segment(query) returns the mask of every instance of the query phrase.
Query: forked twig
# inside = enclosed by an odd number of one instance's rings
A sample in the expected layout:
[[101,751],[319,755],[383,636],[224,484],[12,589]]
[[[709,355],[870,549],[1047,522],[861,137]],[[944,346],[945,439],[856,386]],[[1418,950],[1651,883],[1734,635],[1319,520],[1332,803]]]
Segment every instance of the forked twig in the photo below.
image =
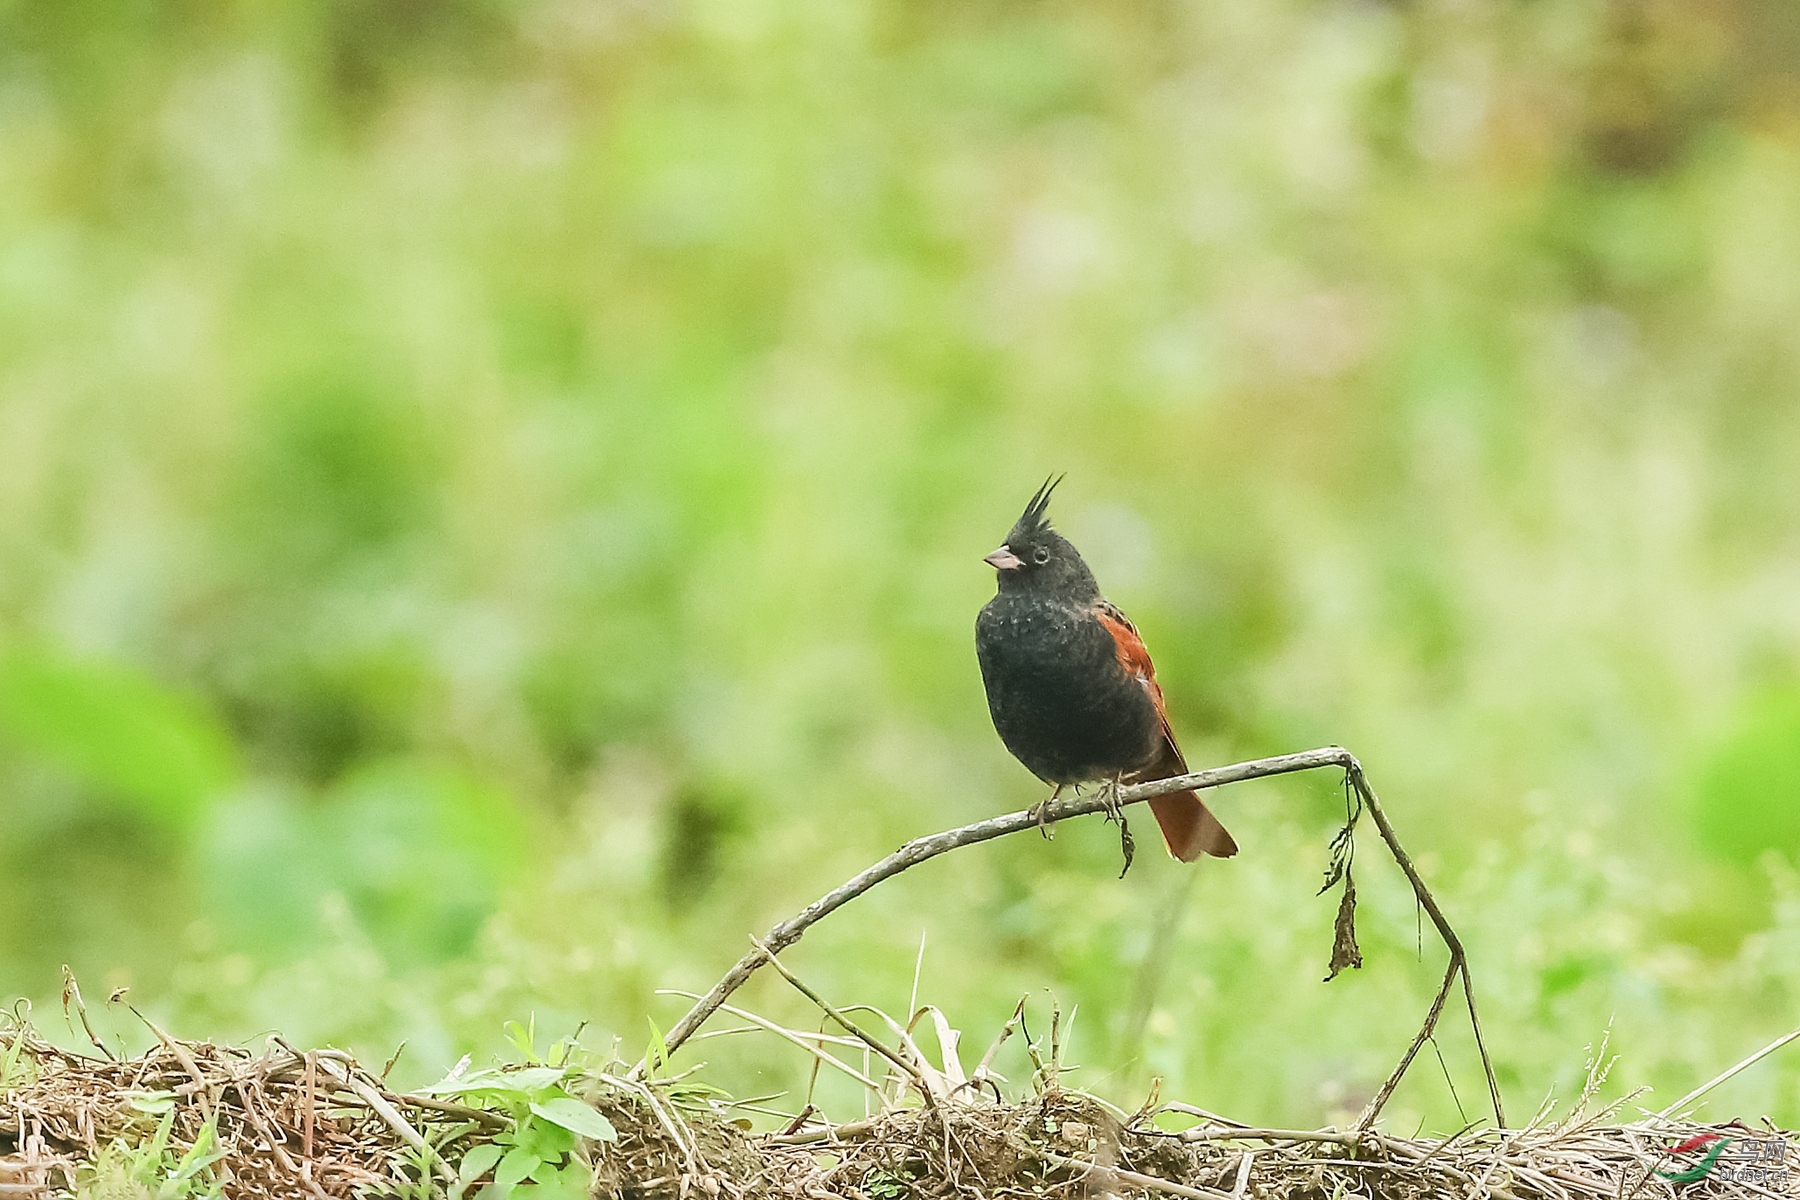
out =
[[[1171,792],[1211,789],[1228,784],[1325,768],[1342,769],[1450,953],[1450,962],[1443,981],[1411,1046],[1359,1118],[1358,1128],[1370,1128],[1422,1046],[1430,1038],[1457,979],[1460,975],[1497,1122],[1503,1128],[1505,1121],[1497,1079],[1479,1025],[1472,982],[1464,948],[1400,842],[1354,754],[1333,746],[1219,767],[1120,788],[1114,797],[1103,793],[1044,802],[1041,821],[1050,823],[1146,801]],[[812,925],[882,882],[914,866],[953,850],[1040,827],[1039,811],[1027,809],[913,840],[770,930],[751,952],[739,960],[671,1029],[663,1045],[672,1054],[758,970],[776,954],[797,942]],[[647,1068],[642,1061],[631,1071],[634,1079]]]
[[1347,751],[1339,750],[1350,783],[1375,822],[1380,835],[1411,884],[1416,897],[1449,950],[1449,961],[1446,974],[1419,1032],[1393,1072],[1365,1108],[1358,1121],[1359,1128],[1370,1128],[1420,1049],[1430,1039],[1457,976],[1461,976],[1473,1034],[1481,1058],[1497,1125],[1504,1128],[1505,1121],[1498,1081],[1481,1031],[1471,976],[1464,947],[1403,847],[1356,758]]
[[767,954],[767,962],[786,980],[849,1034],[894,1065],[910,1078],[928,1106],[933,1103],[934,1097],[917,1066],[853,1023],[841,1012],[790,972],[764,943],[752,938],[752,943]]

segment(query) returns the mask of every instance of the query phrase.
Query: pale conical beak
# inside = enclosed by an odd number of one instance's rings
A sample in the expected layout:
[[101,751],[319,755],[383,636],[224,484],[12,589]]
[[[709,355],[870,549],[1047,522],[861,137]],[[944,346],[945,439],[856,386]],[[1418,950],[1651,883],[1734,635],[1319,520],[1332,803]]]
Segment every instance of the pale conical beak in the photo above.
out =
[[983,561],[1000,570],[1010,570],[1019,568],[1023,566],[1023,561],[1014,554],[1007,545],[1001,547],[984,557]]

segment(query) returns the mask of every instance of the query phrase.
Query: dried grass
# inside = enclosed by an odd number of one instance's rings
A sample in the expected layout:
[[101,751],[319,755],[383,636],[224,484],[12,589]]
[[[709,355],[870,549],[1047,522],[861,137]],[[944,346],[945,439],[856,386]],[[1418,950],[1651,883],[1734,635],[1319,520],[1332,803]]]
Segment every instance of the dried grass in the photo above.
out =
[[[955,1032],[939,1028],[939,1065],[933,1065],[909,1034],[930,1009],[905,1027],[877,1014],[897,1035],[896,1064],[875,1087],[883,1110],[873,1118],[836,1125],[809,1111],[780,1132],[752,1137],[734,1119],[739,1107],[669,1081],[635,1081],[596,1073],[596,1103],[619,1131],[616,1144],[592,1144],[593,1195],[628,1200],[902,1200],[950,1195],[1041,1200],[1108,1195],[1234,1200],[1279,1196],[1579,1200],[1583,1197],[1726,1197],[1791,1195],[1797,1166],[1786,1130],[1649,1117],[1621,1125],[1614,1120],[1627,1099],[1595,1106],[1605,1075],[1602,1046],[1573,1112],[1555,1121],[1546,1109],[1524,1130],[1470,1129],[1448,1138],[1403,1138],[1376,1131],[1255,1129],[1180,1103],[1154,1103],[1128,1115],[1061,1083],[1054,1045],[1026,1047],[1036,1070],[1028,1100],[1008,1102],[978,1070],[966,1077],[955,1063]],[[335,1051],[298,1052],[272,1038],[262,1052],[168,1039],[137,1058],[116,1061],[61,1050],[20,1025],[0,1031],[0,1111],[0,1198],[109,1193],[95,1184],[106,1153],[143,1147],[166,1118],[171,1156],[213,1137],[220,1157],[206,1169],[204,1194],[320,1200],[374,1195],[457,1196],[453,1163],[507,1124],[500,1114],[386,1090],[380,1078]],[[1666,1178],[1700,1155],[1671,1159],[1667,1147],[1707,1135],[1734,1139],[1708,1175],[1686,1183]]]
[[[1468,1133],[1443,1139],[1400,1138],[1377,1132],[1256,1129],[1206,1122],[1179,1133],[1162,1131],[1146,1118],[1122,1124],[1089,1098],[1067,1091],[1018,1106],[978,1105],[896,1112],[854,1127],[761,1142],[774,1192],[789,1196],[1012,1196],[1037,1200],[1102,1193],[1229,1200],[1251,1197],[1487,1197],[1539,1198],[1791,1195],[1795,1162],[1784,1131],[1651,1120],[1629,1124]],[[1663,1148],[1706,1132],[1780,1148],[1780,1161],[1722,1159],[1709,1177],[1680,1185],[1657,1173],[1676,1167]]]
[[229,1196],[308,1200],[417,1189],[426,1165],[419,1126],[400,1116],[411,1138],[352,1089],[353,1081],[386,1098],[398,1118],[400,1108],[415,1109],[432,1136],[436,1154],[455,1157],[468,1139],[491,1127],[492,1115],[388,1094],[380,1080],[337,1051],[293,1052],[272,1040],[261,1054],[210,1043],[166,1040],[138,1057],[119,1060],[77,1054],[47,1043],[22,1023],[0,1031],[0,1060],[13,1062],[9,1080],[0,1080],[0,1196],[64,1193],[96,1183],[96,1168],[110,1151],[138,1151],[154,1138],[166,1112],[170,1154],[180,1157],[204,1140],[221,1157],[208,1168],[208,1179]]

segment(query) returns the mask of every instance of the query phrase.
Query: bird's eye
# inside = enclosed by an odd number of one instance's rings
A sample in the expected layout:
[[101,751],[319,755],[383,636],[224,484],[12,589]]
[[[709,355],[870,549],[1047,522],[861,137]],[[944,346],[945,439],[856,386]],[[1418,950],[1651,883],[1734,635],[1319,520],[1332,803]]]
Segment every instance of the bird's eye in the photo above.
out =
[[1036,564],[1041,565],[1046,564],[1050,558],[1050,553],[1047,547],[1043,546],[1039,546],[1033,552],[1033,560]]

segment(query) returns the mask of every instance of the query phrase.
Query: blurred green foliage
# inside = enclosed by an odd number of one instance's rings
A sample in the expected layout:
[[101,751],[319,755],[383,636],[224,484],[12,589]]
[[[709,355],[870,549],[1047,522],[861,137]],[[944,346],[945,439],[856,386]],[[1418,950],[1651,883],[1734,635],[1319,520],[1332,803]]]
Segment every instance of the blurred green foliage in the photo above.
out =
[[237,774],[232,742],[207,710],[131,667],[109,662],[83,663],[43,652],[19,651],[0,661],[0,725],[23,752],[54,764],[92,788],[97,796],[115,797],[136,814],[158,823],[184,828],[205,816],[209,802]]
[[[1800,490],[1800,74],[1800,21],[1775,1],[1561,0],[1497,4],[648,0],[0,0],[0,905],[0,992],[53,1000],[68,961],[96,995],[121,985],[181,1033],[347,1041],[375,1062],[410,1038],[396,1077],[424,1081],[529,1013],[554,1037],[587,1020],[634,1043],[681,1008],[655,988],[705,988],[758,933],[910,836],[1032,803],[1040,793],[988,729],[969,630],[992,581],[980,562],[1046,472],[1068,471],[1055,514],[1151,643],[1192,763],[1340,742],[1356,749],[1468,945],[1514,1115],[1579,1081],[1583,1047],[1611,1024],[1618,1088],[1649,1081],[1666,1101],[1800,1020]],[[1331,902],[1312,899],[1340,798],[1322,779],[1241,788],[1218,801],[1246,853],[1190,872],[1148,855],[1119,883],[1115,842],[1096,824],[958,854],[894,881],[813,932],[789,961],[827,995],[899,1009],[925,936],[921,992],[981,1044],[1029,990],[1081,1007],[1075,1055],[1092,1086],[1134,1103],[1153,1073],[1169,1093],[1272,1124],[1353,1112],[1403,1048],[1440,969],[1398,876],[1364,846],[1364,970],[1323,986]],[[1464,1027],[1448,1020],[1439,1039],[1450,1078],[1417,1070],[1391,1118],[1453,1128],[1482,1090]],[[736,1037],[702,1043],[714,1077],[743,1094],[803,1086],[804,1066],[782,1047]],[[1800,1121],[1800,1062],[1776,1058],[1719,1092],[1712,1110]],[[745,1003],[804,1021],[801,1000],[764,979]]]

